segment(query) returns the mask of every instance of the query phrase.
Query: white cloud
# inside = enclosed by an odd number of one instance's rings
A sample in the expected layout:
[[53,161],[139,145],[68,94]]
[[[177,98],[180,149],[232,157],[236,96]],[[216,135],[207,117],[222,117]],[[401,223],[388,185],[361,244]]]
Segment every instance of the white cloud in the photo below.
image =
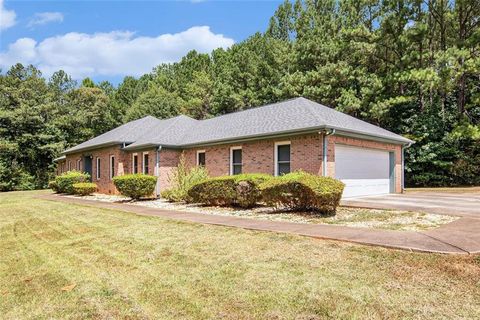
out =
[[64,17],[62,13],[60,12],[43,12],[41,13],[36,13],[32,19],[29,22],[27,26],[29,27],[33,27],[37,25],[44,25],[48,23],[55,22],[63,22]]
[[113,31],[108,33],[87,34],[74,32],[45,39],[38,43],[34,40],[29,38],[22,38],[11,44],[6,51],[0,53],[0,68],[5,69],[18,62],[25,64],[35,64],[47,77],[57,70],[62,69],[68,73],[74,78],[78,79],[88,76],[120,76],[129,75],[138,76],[151,71],[156,65],[177,61],[190,50],[206,53],[220,47],[226,48],[235,43],[233,39],[212,32],[208,26],[196,26],[182,32],[174,34],[163,34],[156,37],[135,37],[134,33],[130,32]]
[[5,9],[3,0],[0,0],[0,30],[4,30],[13,26],[16,22],[16,15],[15,11]]

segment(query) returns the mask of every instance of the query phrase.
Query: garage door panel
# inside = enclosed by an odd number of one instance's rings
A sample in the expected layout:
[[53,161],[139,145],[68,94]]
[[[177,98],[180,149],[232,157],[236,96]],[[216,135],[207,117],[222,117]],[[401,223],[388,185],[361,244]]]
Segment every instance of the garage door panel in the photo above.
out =
[[341,180],[346,185],[343,196],[348,197],[381,194],[389,193],[390,187],[390,167],[389,152],[380,150],[364,148],[336,145],[335,148],[335,170],[336,178]]

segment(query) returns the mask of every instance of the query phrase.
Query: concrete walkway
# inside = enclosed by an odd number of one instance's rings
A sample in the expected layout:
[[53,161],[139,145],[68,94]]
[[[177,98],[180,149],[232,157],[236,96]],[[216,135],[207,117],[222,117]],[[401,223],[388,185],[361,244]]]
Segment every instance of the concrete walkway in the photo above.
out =
[[480,218],[480,192],[433,192],[408,192],[405,194],[391,194],[385,195],[348,198],[341,201],[341,206],[359,207],[379,209],[392,209],[405,210],[438,214],[453,215],[463,217],[476,218]]
[[109,209],[119,210],[144,215],[155,216],[190,222],[217,225],[255,230],[288,233],[323,239],[330,239],[414,251],[457,254],[480,253],[480,219],[474,219],[462,218],[452,223],[433,230],[423,232],[405,231],[395,231],[316,224],[318,225],[263,220],[188,212],[166,210],[122,203],[111,203],[67,197],[56,195],[40,195],[41,199],[50,200]]

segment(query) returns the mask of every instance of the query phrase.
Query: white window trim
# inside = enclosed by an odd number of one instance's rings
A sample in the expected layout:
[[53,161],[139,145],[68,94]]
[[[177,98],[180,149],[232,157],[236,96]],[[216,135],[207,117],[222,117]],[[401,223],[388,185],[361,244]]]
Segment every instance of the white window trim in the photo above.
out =
[[[199,166],[199,154],[201,153],[205,153],[205,163],[206,161],[206,151],[204,150],[197,150],[196,155],[196,165]],[[205,164],[206,166],[206,163]]]
[[101,163],[100,165],[101,160],[100,157],[97,157],[96,160],[96,179],[99,180],[100,180],[101,176],[100,167]]
[[[230,175],[233,175],[233,151],[236,150],[242,150],[242,147],[240,146],[234,146],[230,148]],[[242,162],[241,164],[242,168],[242,172],[243,170],[243,151],[242,154]]]
[[76,165],[76,169],[77,171],[81,171],[81,159],[77,159]]
[[145,155],[148,155],[149,159],[150,157],[149,152],[143,152],[142,157],[142,173],[144,174],[148,174],[148,172],[145,172]]
[[[131,171],[132,174],[138,173],[138,155],[137,153],[133,153],[132,156]],[[135,166],[134,159],[136,155],[137,157],[137,172],[134,172],[134,168]]]
[[72,162],[70,159],[68,162],[68,168],[67,166],[69,172],[70,171],[71,171],[72,166]]
[[291,163],[291,142],[289,141],[282,141],[278,142],[275,142],[274,147],[274,175],[277,176],[279,175],[278,168],[278,146],[289,145],[290,145],[290,165]]
[[109,158],[109,179],[112,180],[114,176],[113,174],[112,176],[112,170],[114,175],[115,171],[114,169],[115,163],[112,169],[112,158],[113,158],[115,162],[115,157],[114,155],[110,155]]

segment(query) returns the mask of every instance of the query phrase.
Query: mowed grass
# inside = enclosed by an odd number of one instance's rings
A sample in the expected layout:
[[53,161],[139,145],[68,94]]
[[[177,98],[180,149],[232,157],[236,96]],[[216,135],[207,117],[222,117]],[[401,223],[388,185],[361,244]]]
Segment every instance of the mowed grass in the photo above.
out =
[[336,318],[353,319],[438,318],[480,318],[480,261],[477,257],[414,253],[280,234],[179,222],[155,217],[145,217],[123,212],[35,199],[36,192],[0,193],[0,314],[2,319],[222,319],[313,319]]

